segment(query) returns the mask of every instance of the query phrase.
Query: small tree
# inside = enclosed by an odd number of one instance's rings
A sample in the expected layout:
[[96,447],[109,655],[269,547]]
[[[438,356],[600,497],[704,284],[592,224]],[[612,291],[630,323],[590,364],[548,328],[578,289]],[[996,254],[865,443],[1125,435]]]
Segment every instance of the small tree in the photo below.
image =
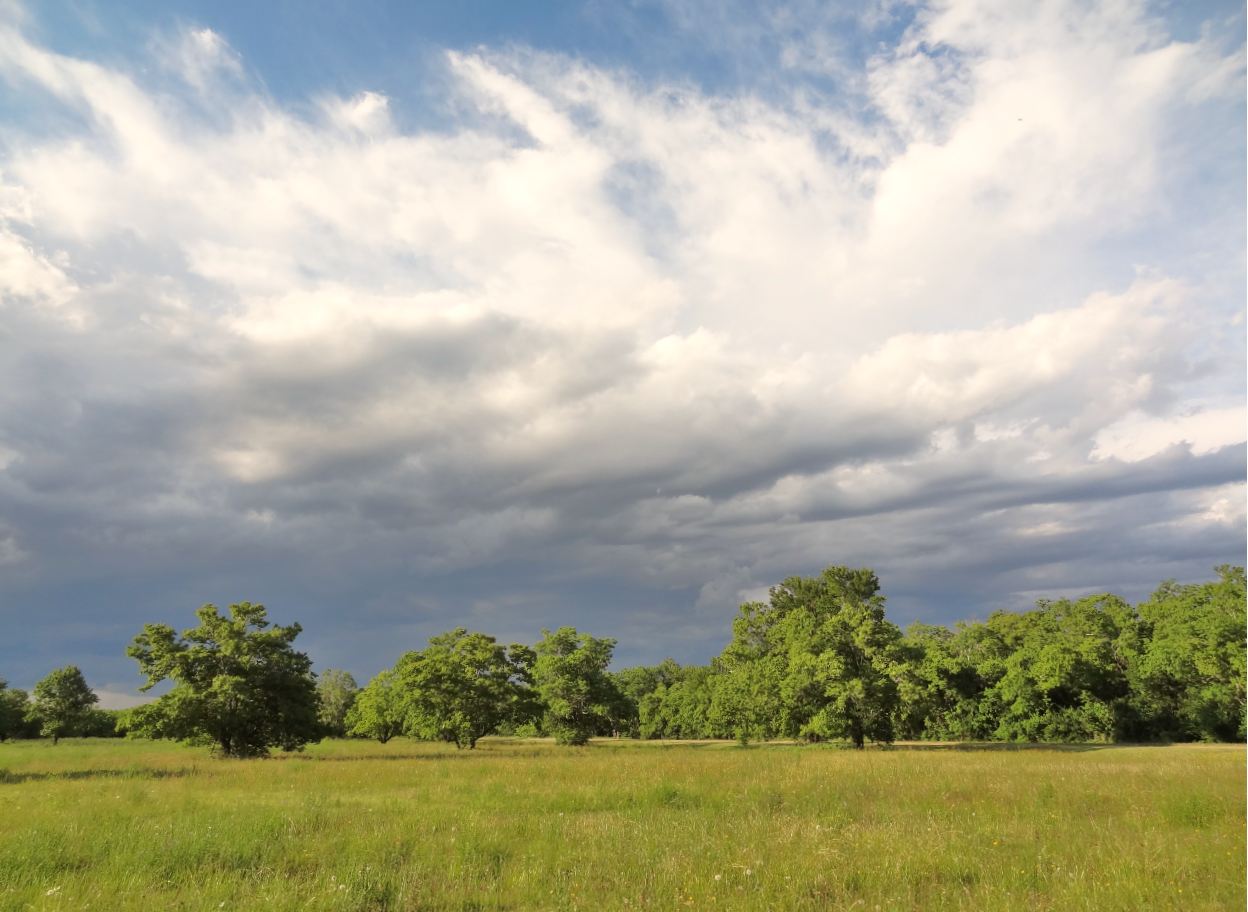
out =
[[402,733],[405,727],[406,710],[400,678],[394,670],[385,670],[373,678],[366,687],[358,693],[345,719],[346,731],[350,736],[373,738],[384,744],[393,737]]
[[475,749],[476,742],[510,717],[522,687],[523,664],[490,636],[458,628],[430,639],[430,645],[425,651],[410,653],[401,659],[398,668],[408,709],[407,724],[412,733],[424,738],[452,741],[460,748]]
[[54,746],[61,737],[78,733],[89,720],[92,707],[98,702],[98,697],[88,686],[79,668],[71,665],[53,671],[35,686],[29,710],[29,717],[39,723],[41,736],[52,737]]
[[346,732],[346,717],[360,689],[350,672],[336,669],[328,669],[319,675],[317,683],[317,693],[319,705],[319,718],[326,731],[333,737],[343,737]]
[[127,650],[147,677],[143,691],[168,678],[175,682],[174,689],[133,716],[133,723],[142,734],[213,744],[227,757],[264,756],[272,746],[294,751],[321,737],[316,689],[309,658],[292,647],[301,629],[300,625],[269,627],[264,606],[245,602],[229,606],[229,617],[222,617],[214,605],[206,604],[196,612],[201,625],[177,636],[171,626],[147,624]]
[[607,638],[601,639],[579,633],[573,627],[564,627],[554,632],[544,630],[542,640],[535,646],[536,660],[533,673],[534,684],[546,707],[545,729],[553,735],[559,744],[584,745],[596,729],[610,718],[611,710],[619,698],[616,689],[606,671],[612,656],[615,640]]

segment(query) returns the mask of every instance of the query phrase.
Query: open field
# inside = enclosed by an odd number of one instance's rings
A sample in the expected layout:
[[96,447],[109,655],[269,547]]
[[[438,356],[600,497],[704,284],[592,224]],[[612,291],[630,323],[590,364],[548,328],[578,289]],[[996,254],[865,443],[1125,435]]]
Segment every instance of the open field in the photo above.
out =
[[253,761],[214,760],[203,750],[161,743],[108,740],[0,743],[0,909],[325,909],[924,909],[1243,909],[1245,902],[1245,753],[1240,745],[972,750],[928,746],[859,752],[819,746],[596,742],[583,749],[557,748],[547,742],[486,739],[473,753],[424,743],[325,742],[300,755]]

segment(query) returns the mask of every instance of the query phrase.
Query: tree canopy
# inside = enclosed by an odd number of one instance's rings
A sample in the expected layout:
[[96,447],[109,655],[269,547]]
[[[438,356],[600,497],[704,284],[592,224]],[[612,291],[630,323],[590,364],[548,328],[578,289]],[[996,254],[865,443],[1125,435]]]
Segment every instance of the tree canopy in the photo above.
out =
[[544,727],[560,744],[583,745],[605,723],[611,719],[613,706],[618,703],[618,692],[607,672],[615,644],[615,639],[594,637],[570,627],[562,627],[553,632],[543,630],[543,636],[534,649],[536,659],[533,670],[533,682],[545,708]]
[[270,626],[264,606],[245,602],[231,605],[228,616],[222,616],[214,605],[206,604],[196,612],[200,624],[178,636],[170,625],[147,624],[126,652],[137,661],[147,680],[141,689],[146,690],[167,679],[174,681],[173,689],[132,716],[134,730],[151,735],[214,744],[225,757],[264,756],[272,747],[295,751],[321,736],[316,688],[308,656],[292,648],[301,626]]
[[319,710],[318,717],[327,735],[342,737],[346,734],[347,716],[359,690],[358,686],[354,678],[349,672],[330,668],[319,674],[316,686]]
[[527,683],[533,654],[524,647],[516,646],[506,649],[489,636],[458,628],[430,639],[427,650],[409,653],[400,659],[396,669],[406,700],[406,723],[409,730],[427,739],[451,741],[461,748],[475,748],[477,741],[511,717]]
[[22,690],[8,687],[7,681],[0,677],[0,741],[28,735],[31,725],[27,717],[29,702],[27,693]]
[[1245,739],[1246,612],[1244,568],[1217,567],[1217,579],[1192,585],[1167,581],[1138,606],[1107,592],[1074,599],[1040,599],[1031,609],[994,612],[986,619],[945,626],[915,623],[903,633],[887,617],[879,580],[870,569],[834,566],[813,577],[792,576],[770,590],[767,600],[740,605],[727,646],[706,665],[681,665],[673,661],[609,671],[616,641],[562,626],[531,646],[502,646],[491,636],[459,627],[431,638],[424,650],[408,652],[359,691],[349,673],[329,668],[316,681],[307,656],[292,647],[300,625],[270,627],[263,606],[240,603],[223,616],[210,604],[198,610],[199,626],[179,636],[167,625],[148,624],[128,649],[148,679],[144,689],[171,678],[175,688],[156,702],[117,714],[93,708],[94,696],[73,665],[53,672],[36,687],[33,700],[0,682],[0,738],[127,732],[211,743],[228,756],[254,756],[274,747],[297,749],[325,733],[387,740],[404,734],[473,748],[488,733],[540,734],[573,746],[599,735],[664,738],[843,740],[855,746],[902,739],[1094,742]]
[[349,735],[374,739],[384,744],[404,732],[406,721],[406,702],[398,673],[391,669],[380,672],[357,694],[345,719],[346,730]]
[[41,736],[52,738],[55,745],[61,737],[79,733],[91,719],[91,710],[98,701],[97,695],[89,688],[81,671],[77,666],[70,665],[53,671],[35,685],[27,715],[38,723]]
[[845,738],[861,748],[867,738],[885,742],[893,739],[893,714],[898,701],[897,684],[892,673],[899,656],[900,631],[886,619],[878,580],[873,572],[833,566],[814,578],[793,577],[770,590],[769,602],[744,604],[734,626],[734,637],[718,661],[725,685],[712,705],[716,715],[740,740],[778,736],[812,739]]

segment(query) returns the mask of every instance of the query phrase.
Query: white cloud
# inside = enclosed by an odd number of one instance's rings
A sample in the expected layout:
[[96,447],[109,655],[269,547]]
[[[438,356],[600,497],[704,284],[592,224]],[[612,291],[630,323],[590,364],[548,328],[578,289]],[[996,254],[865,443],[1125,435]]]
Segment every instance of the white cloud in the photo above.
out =
[[181,31],[171,39],[167,38],[155,44],[155,53],[169,69],[176,73],[192,87],[202,93],[217,87],[218,80],[222,77],[241,78],[243,74],[242,60],[239,56],[219,34],[206,27],[192,27]]
[[128,709],[154,701],[155,697],[135,694],[119,689],[105,689],[95,689],[95,693],[99,700],[99,708],[112,710],[119,709]]
[[54,253],[49,257],[37,252],[19,236],[12,232],[0,227],[0,302],[17,298],[59,309],[69,303],[75,291],[75,286],[55,260],[60,258]]
[[357,131],[365,135],[372,135],[389,132],[392,127],[389,109],[389,100],[382,94],[370,91],[364,91],[349,99],[329,99],[322,103],[331,122],[343,128]]
[[1224,446],[1243,443],[1248,439],[1248,415],[1242,403],[1228,407],[1203,409],[1166,417],[1149,415],[1141,412],[1132,412],[1097,433],[1093,458],[1116,459],[1133,462],[1148,458],[1178,443],[1187,444],[1195,455],[1208,453]]
[[[28,347],[20,359],[0,351],[7,464],[0,468],[0,497],[52,526],[74,516],[75,542],[102,562],[212,559],[304,548],[319,569],[360,576],[375,563],[423,574],[525,561],[553,575],[623,577],[695,592],[704,611],[816,563],[893,560],[900,573],[973,572],[989,552],[1048,548],[1038,564],[1070,564],[1114,522],[1093,503],[1224,484],[1230,461],[1216,447],[1243,440],[1242,352],[1194,271],[1151,269],[1156,249],[1196,229],[1174,214],[1173,189],[1239,148],[1198,143],[1170,129],[1184,115],[1231,122],[1242,116],[1242,53],[1174,39],[1138,5],[1023,4],[1007,9],[959,1],[920,11],[900,41],[874,55],[840,107],[808,95],[716,94],[531,51],[449,53],[445,65],[461,120],[440,132],[403,130],[390,85],[283,106],[249,83],[243,62],[216,32],[194,28],[155,48],[195,92],[168,92],[142,76],[51,52],[11,26],[0,30],[0,75],[77,124],[49,135],[14,135],[0,154],[0,315]],[[833,38],[796,45],[792,25],[778,19],[795,72],[841,72]],[[1173,499],[1156,508],[1165,522],[1230,514],[1216,504]],[[25,554],[47,562],[58,534],[20,529]],[[1243,261],[1238,238],[1219,238],[1208,252]]]

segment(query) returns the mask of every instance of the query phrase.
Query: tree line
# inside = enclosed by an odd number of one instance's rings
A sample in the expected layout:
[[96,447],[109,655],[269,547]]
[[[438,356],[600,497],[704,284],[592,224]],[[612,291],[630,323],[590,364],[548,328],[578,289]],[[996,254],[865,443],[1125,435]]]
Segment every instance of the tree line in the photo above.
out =
[[359,688],[349,672],[331,669],[314,676],[310,659],[292,646],[301,626],[270,625],[264,606],[243,602],[222,613],[210,604],[197,611],[199,626],[179,635],[167,624],[147,624],[128,649],[147,679],[144,690],[171,679],[174,688],[149,704],[118,713],[100,710],[79,669],[56,669],[28,695],[0,684],[0,737],[127,734],[210,744],[226,756],[260,756],[275,747],[293,751],[324,736],[442,740],[470,750],[486,734],[545,735],[562,744],[584,744],[591,736],[679,739],[847,741],[857,747],[901,739],[1063,742],[1241,740],[1245,738],[1245,571],[1224,565],[1212,581],[1187,585],[1165,581],[1149,599],[1135,606],[1112,594],[1039,601],[1034,608],[949,627],[917,623],[903,631],[888,619],[878,578],[871,570],[832,566],[813,578],[792,577],[770,590],[768,600],[740,605],[727,647],[706,666],[672,662],[609,671],[616,641],[565,627],[544,633],[536,645],[501,645],[492,636],[459,628],[437,635]]

